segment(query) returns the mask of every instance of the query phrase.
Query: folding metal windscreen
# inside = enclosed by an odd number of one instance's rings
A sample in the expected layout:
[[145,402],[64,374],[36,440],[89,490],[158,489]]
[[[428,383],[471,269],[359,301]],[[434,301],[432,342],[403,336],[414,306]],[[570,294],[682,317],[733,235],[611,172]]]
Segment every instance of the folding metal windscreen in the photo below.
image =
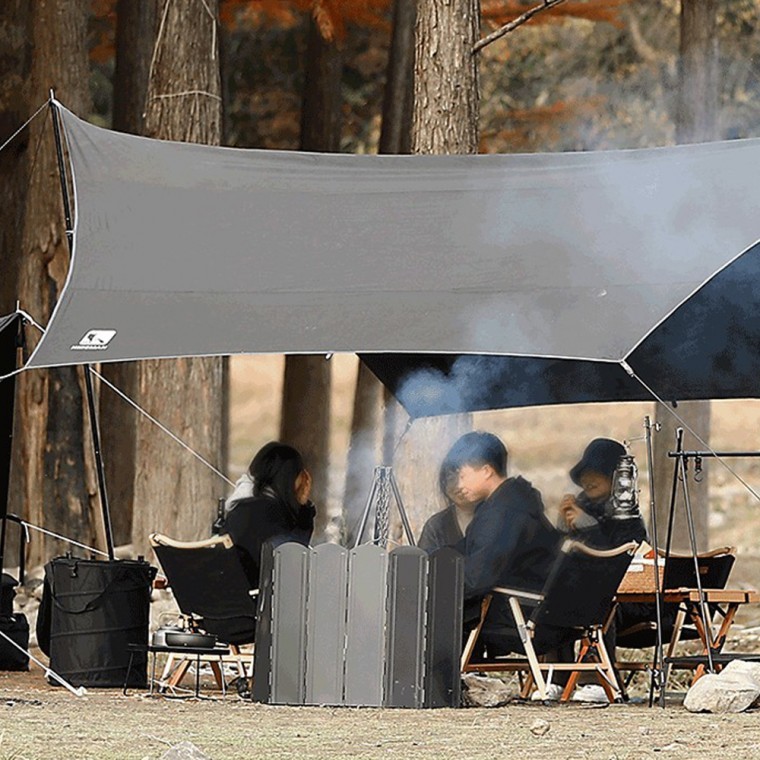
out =
[[398,547],[389,553],[375,545],[363,545],[351,551],[335,545],[323,545],[310,549],[299,544],[286,543],[274,548],[267,546],[262,555],[264,567],[272,569],[262,576],[255,654],[254,700],[279,704],[293,704],[406,707],[458,707],[460,703],[459,659],[462,641],[463,591],[463,556],[451,549],[442,549],[430,556],[415,547]]

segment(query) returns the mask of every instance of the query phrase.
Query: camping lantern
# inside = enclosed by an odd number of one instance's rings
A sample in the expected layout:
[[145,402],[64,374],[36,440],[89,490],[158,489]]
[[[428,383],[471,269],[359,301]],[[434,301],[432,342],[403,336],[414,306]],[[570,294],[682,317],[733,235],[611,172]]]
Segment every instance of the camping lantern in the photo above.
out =
[[613,477],[612,499],[613,505],[613,511],[612,518],[620,520],[627,519],[634,519],[640,517],[637,495],[638,491],[637,480],[637,469],[633,455],[625,454],[620,456]]

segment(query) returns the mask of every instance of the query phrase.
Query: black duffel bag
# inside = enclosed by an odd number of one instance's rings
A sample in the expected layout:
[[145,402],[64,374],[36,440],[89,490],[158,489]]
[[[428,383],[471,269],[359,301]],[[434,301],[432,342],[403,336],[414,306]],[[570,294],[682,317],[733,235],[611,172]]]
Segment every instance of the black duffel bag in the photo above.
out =
[[[142,560],[126,560],[104,561],[59,557],[45,565],[45,586],[37,629],[41,649],[49,654],[51,669],[75,686],[98,687],[118,687],[124,685],[129,661],[128,644],[148,644],[150,591],[157,569]],[[135,654],[127,686],[144,689],[147,685],[147,653]]]
[[[0,671],[25,671],[29,669],[29,657],[27,653],[29,646],[29,635],[30,631],[27,619],[24,614],[19,613],[10,615],[4,614],[0,616],[0,631],[6,636],[0,636]],[[7,636],[24,651],[20,650],[4,637]]]

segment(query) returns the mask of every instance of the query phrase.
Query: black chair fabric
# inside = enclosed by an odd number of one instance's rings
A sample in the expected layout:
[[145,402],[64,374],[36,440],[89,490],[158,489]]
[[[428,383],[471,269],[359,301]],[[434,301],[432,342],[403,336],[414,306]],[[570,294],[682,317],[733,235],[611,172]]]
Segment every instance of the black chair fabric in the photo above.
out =
[[209,633],[216,635],[220,641],[234,646],[254,642],[256,621],[256,603],[250,592],[250,586],[235,548],[219,544],[209,547],[182,548],[154,544],[154,550],[167,578],[181,612],[196,619],[200,628]]
[[[656,610],[654,604],[642,604],[628,605],[624,604],[620,607],[617,624],[617,645],[625,648],[642,649],[653,647],[658,643],[656,624]],[[697,561],[702,589],[724,589],[735,561],[734,554],[722,554],[715,556],[698,556]],[[663,581],[662,590],[672,590],[680,588],[697,588],[696,576],[693,557],[671,556],[664,559]],[[662,604],[662,640],[667,643],[672,638],[679,605],[672,603]],[[684,641],[701,639],[699,633],[694,626],[686,624],[681,630],[679,639]],[[715,605],[709,605],[710,615],[715,614]]]
[[[725,587],[736,558],[732,553],[709,557],[697,557],[700,579],[702,588],[721,589]],[[697,583],[693,557],[670,556],[666,559],[663,574],[663,589],[692,588],[697,588]]]
[[587,554],[576,544],[572,549],[562,552],[553,566],[543,590],[543,600],[530,618],[537,628],[542,625],[577,628],[586,628],[604,623],[614,597],[632,558],[632,554],[624,553],[609,557],[601,557]]
[[[586,553],[583,546],[575,542],[570,542],[560,553],[554,563],[543,589],[541,602],[520,600],[521,607],[530,609],[529,618],[534,627],[533,646],[537,654],[543,654],[580,638],[593,626],[601,626],[605,621],[615,594],[632,558],[632,554],[627,552],[614,556],[598,556]],[[494,627],[488,624],[488,617],[480,635],[487,648],[489,658],[523,650],[515,625]]]

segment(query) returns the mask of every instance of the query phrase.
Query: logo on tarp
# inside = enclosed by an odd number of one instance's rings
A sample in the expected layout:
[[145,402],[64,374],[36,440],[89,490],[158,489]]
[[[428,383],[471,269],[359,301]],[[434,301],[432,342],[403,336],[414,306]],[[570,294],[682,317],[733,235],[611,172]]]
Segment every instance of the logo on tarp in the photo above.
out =
[[93,329],[84,334],[78,343],[71,346],[71,350],[82,350],[97,351],[106,350],[110,342],[116,334],[116,330]]

